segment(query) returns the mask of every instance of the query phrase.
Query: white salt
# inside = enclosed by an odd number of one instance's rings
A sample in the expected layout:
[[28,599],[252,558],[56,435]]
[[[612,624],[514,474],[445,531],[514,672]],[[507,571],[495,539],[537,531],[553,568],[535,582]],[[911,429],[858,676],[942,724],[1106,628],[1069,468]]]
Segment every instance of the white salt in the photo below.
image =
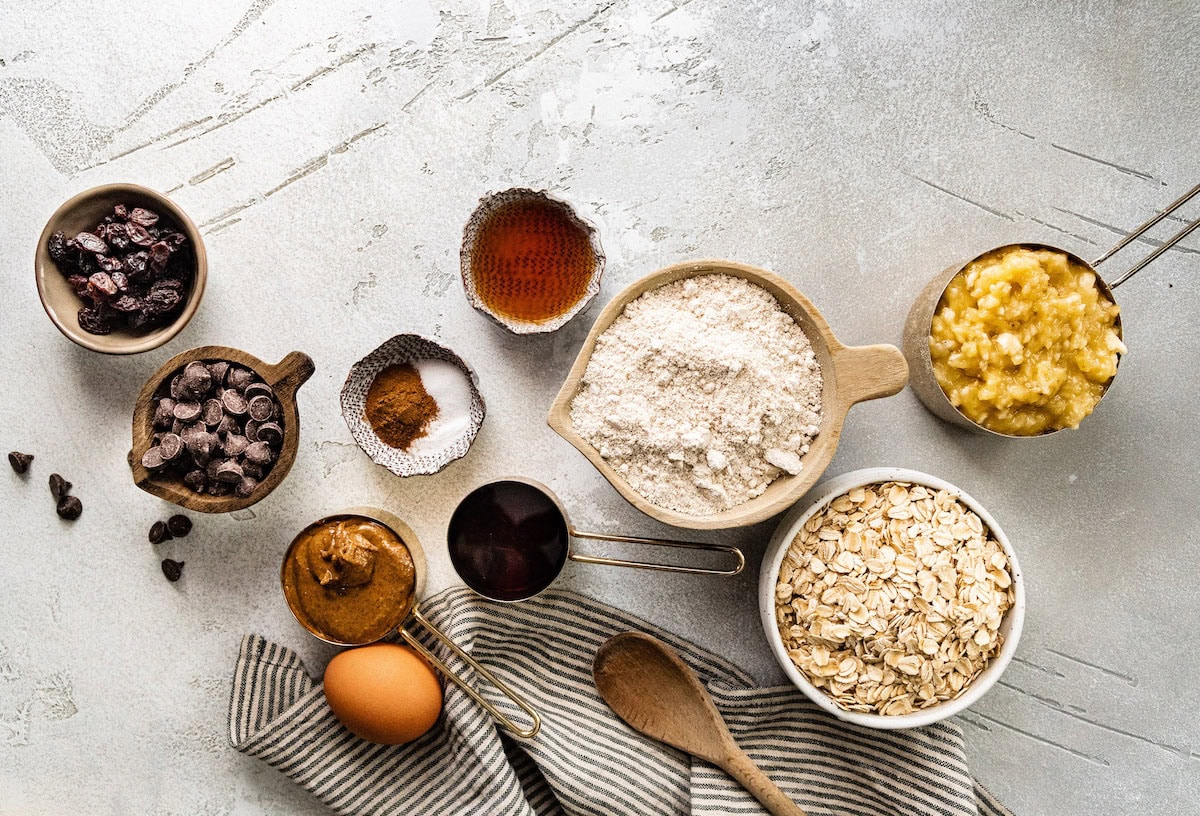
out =
[[440,359],[422,359],[413,362],[425,389],[438,405],[438,415],[428,426],[427,435],[415,439],[408,451],[416,455],[436,454],[451,446],[468,432],[470,425],[470,413],[472,402],[472,393],[468,377],[458,366]]

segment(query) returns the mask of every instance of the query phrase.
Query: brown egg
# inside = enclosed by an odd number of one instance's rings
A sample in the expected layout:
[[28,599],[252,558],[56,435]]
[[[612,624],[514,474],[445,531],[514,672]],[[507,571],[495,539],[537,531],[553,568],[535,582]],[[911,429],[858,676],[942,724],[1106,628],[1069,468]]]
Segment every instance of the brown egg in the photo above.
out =
[[438,678],[429,664],[411,648],[389,643],[377,643],[339,653],[328,664],[324,677],[324,691],[328,704],[337,717],[351,732],[368,741],[386,745],[396,745],[413,741],[424,734],[434,725],[442,708],[443,696]]

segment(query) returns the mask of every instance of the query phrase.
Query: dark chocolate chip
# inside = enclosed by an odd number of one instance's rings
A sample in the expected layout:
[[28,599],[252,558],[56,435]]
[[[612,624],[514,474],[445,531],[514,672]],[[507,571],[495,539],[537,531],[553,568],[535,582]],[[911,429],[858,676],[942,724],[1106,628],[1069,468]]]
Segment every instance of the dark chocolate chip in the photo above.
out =
[[244,453],[250,442],[247,438],[238,434],[231,433],[226,436],[222,444],[222,449],[226,456],[233,457],[237,457]]
[[274,399],[274,393],[270,386],[263,382],[255,382],[245,387],[244,394],[247,399],[252,399],[257,396],[265,396]]
[[142,466],[149,470],[156,470],[160,469],[164,466],[165,462],[160,448],[156,446],[148,449],[143,455],[141,459]]
[[247,388],[253,381],[253,375],[250,370],[240,366],[231,366],[226,375],[226,386],[232,388],[243,390]]
[[165,461],[173,461],[182,453],[184,446],[182,439],[179,435],[167,433],[163,435],[157,444],[160,454]]
[[235,494],[242,498],[248,498],[253,494],[259,483],[255,478],[248,476],[244,476],[238,483],[235,488]]
[[161,564],[162,572],[168,581],[175,582],[181,578],[182,572],[185,562],[175,560],[167,558],[162,560]]
[[60,518],[71,521],[78,519],[82,512],[82,503],[77,497],[67,495],[58,500],[56,511]]
[[187,535],[192,528],[192,521],[187,516],[180,514],[175,514],[168,519],[166,526],[170,533],[176,537],[183,537]]
[[283,439],[283,433],[282,428],[279,424],[272,422],[261,423],[257,431],[257,438],[259,441],[266,442],[272,445],[277,446],[281,444]]
[[62,476],[56,473],[52,473],[49,477],[49,488],[53,498],[58,501],[67,496],[72,486],[70,482],[66,481]]
[[8,453],[8,458],[10,465],[15,472],[19,474],[23,474],[27,472],[29,465],[35,457],[32,455],[23,453],[16,451]]
[[235,417],[231,415],[224,415],[216,428],[216,433],[223,435],[236,434],[240,431],[238,424]]
[[206,425],[210,427],[218,426],[225,415],[222,403],[220,400],[213,398],[206,400],[203,406],[203,419]]
[[220,464],[215,473],[215,478],[217,481],[236,484],[243,478],[243,469],[233,460],[226,460]]
[[245,458],[252,464],[261,465],[267,465],[271,463],[274,455],[267,443],[261,441],[250,444],[246,449],[244,453]]
[[251,398],[248,403],[248,414],[255,420],[262,422],[270,419],[274,413],[274,401],[270,397],[260,394]]
[[198,401],[189,400],[177,402],[173,410],[174,417],[186,423],[194,422],[201,415],[202,407]]
[[207,476],[203,469],[194,469],[185,474],[183,481],[189,488],[195,492],[203,492],[207,484]]
[[168,529],[167,525],[161,521],[155,521],[151,527],[148,534],[148,539],[151,544],[158,544],[173,537]]
[[226,411],[232,415],[239,416],[246,414],[248,407],[248,402],[242,395],[235,390],[230,389],[225,391],[222,397],[222,403]]

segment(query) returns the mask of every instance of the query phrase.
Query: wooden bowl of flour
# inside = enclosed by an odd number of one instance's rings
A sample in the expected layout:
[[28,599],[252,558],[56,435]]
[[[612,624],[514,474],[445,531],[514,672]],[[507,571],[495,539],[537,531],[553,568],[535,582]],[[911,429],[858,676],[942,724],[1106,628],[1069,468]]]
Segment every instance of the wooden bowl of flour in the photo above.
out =
[[[578,449],[629,503],[651,517],[673,526],[695,529],[725,529],[758,523],[779,513],[799,500],[820,478],[835,453],[846,414],[853,404],[898,393],[908,381],[908,366],[898,348],[885,344],[854,347],[842,345],[814,305],[788,282],[773,273],[731,261],[701,260],[669,266],[632,283],[611,300],[599,314],[550,410],[547,421],[551,428]],[[802,459],[800,474],[778,476],[761,495],[724,510],[706,515],[691,515],[651,503],[635,490],[573,426],[570,409],[600,335],[620,316],[628,304],[646,292],[681,279],[714,274],[740,277],[769,292],[796,322],[810,342],[823,378],[820,430]]]

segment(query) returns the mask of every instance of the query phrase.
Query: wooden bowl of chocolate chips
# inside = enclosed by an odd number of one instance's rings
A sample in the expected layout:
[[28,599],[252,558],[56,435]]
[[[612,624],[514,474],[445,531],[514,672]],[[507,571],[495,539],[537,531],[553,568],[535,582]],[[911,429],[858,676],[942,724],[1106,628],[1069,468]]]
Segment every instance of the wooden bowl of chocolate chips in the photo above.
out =
[[135,485],[160,498],[196,512],[221,513],[247,508],[266,497],[282,482],[294,462],[299,442],[299,418],[295,392],[315,371],[310,356],[293,351],[273,366],[241,350],[220,346],[203,346],[179,354],[169,360],[148,380],[137,397],[132,424],[132,447],[128,459]]

